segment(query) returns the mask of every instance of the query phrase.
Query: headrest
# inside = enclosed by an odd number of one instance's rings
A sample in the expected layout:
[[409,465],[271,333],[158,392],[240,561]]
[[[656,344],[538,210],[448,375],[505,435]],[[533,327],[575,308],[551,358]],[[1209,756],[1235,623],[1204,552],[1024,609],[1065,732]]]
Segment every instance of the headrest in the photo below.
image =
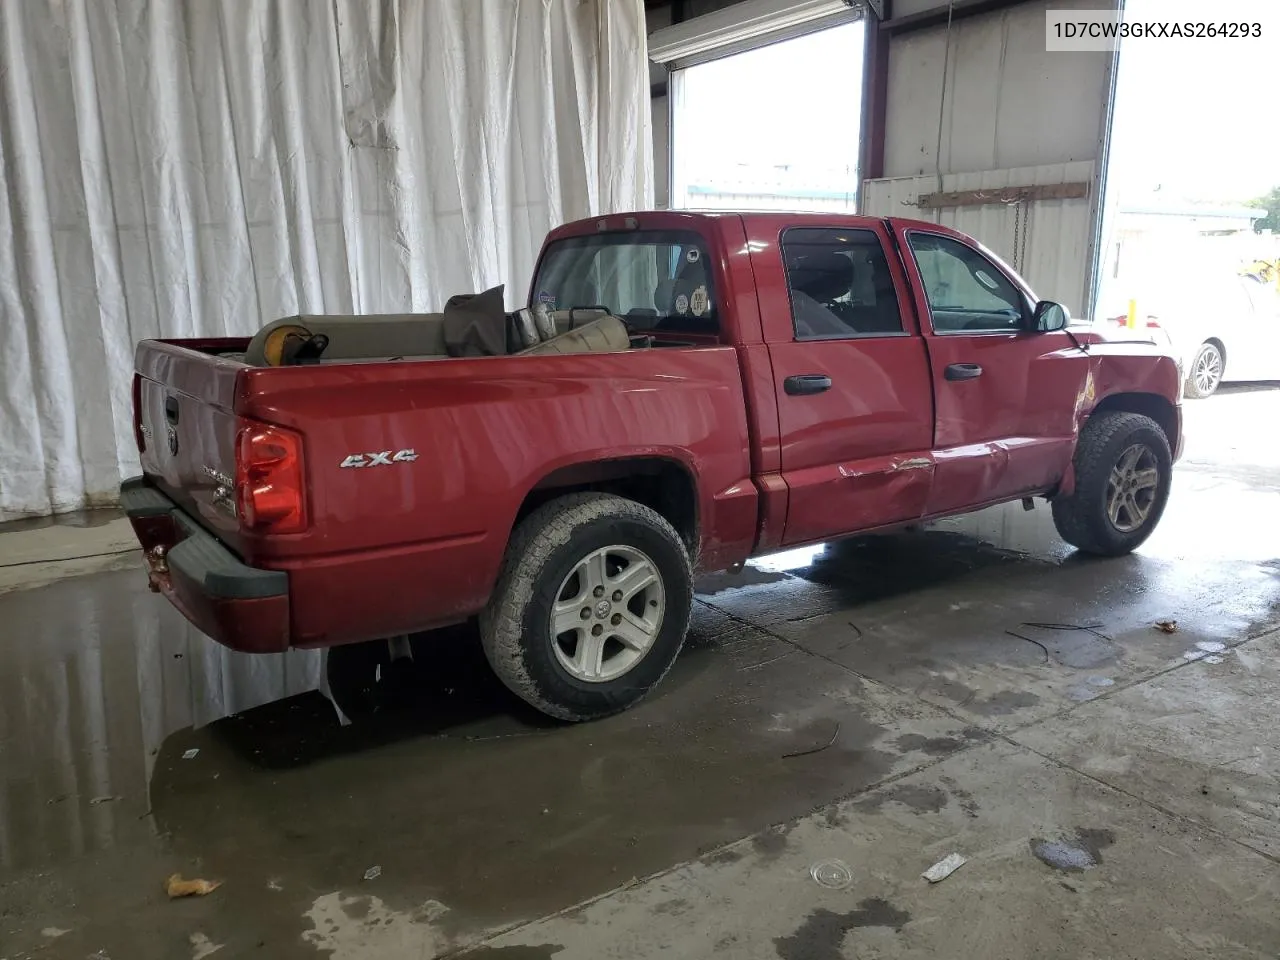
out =
[[822,252],[803,257],[794,262],[790,270],[791,287],[821,302],[831,302],[848,293],[852,289],[854,278],[854,265],[849,257],[836,252]]

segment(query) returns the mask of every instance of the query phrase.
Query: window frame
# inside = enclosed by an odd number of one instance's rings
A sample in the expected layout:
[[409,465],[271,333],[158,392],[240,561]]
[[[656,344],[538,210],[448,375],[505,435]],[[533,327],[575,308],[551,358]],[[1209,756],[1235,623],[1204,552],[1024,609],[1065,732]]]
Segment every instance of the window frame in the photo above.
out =
[[[1036,300],[1027,287],[996,258],[979,247],[951,234],[920,229],[912,229],[905,232],[904,240],[910,254],[928,315],[930,333],[940,337],[965,336],[1014,336],[1033,333],[1030,320],[1034,315]],[[912,240],[917,235],[937,238],[953,242],[971,251],[987,263],[995,272],[1009,283],[1020,298],[1022,307],[1019,325],[1014,328],[939,330],[934,321],[934,309],[930,300],[922,269]]]
[[[892,268],[884,240],[876,230],[867,226],[812,226],[805,225],[785,227],[779,235],[779,258],[786,287],[788,306],[791,313],[791,325],[793,342],[804,343],[897,338],[914,336],[913,331],[907,329],[906,315],[903,309],[903,300],[899,293],[898,284],[894,281]],[[798,330],[793,285],[786,252],[787,235],[799,231],[807,231],[824,233],[839,232],[868,234],[876,242],[884,259],[885,268],[891,280],[901,330],[892,332],[875,332],[861,333],[850,328],[848,333],[801,336]]]

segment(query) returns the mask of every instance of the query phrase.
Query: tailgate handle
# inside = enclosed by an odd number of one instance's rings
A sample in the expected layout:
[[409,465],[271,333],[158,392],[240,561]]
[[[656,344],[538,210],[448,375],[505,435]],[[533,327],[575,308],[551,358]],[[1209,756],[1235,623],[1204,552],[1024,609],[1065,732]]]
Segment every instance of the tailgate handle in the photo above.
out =
[[165,415],[168,422],[173,425],[177,426],[179,418],[179,405],[176,397],[168,396],[165,402]]

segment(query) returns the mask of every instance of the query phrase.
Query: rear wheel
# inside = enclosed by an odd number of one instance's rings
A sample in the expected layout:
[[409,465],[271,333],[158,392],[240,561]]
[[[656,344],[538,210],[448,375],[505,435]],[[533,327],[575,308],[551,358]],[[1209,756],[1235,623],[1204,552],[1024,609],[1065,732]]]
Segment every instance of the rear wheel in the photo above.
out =
[[1225,367],[1225,360],[1220,347],[1211,341],[1202,344],[1188,371],[1184,387],[1184,397],[1195,399],[1206,398],[1213,394],[1221,383]]
[[1055,525],[1063,539],[1084,552],[1105,556],[1116,556],[1129,553],[1147,539],[1158,523],[1166,505],[1171,483],[1172,458],[1168,441],[1158,424],[1148,417],[1135,413],[1108,412],[1092,416],[1082,429],[1075,454],[1075,490],[1070,496],[1054,498],[1052,508]]
[[692,572],[687,550],[672,525],[650,508],[620,497],[598,494],[570,495],[547,504],[522,521],[513,536],[495,592],[481,619],[482,645],[490,665],[510,690],[540,711],[558,719],[583,721],[619,712],[634,704],[659,682],[676,659],[687,631],[692,601]]

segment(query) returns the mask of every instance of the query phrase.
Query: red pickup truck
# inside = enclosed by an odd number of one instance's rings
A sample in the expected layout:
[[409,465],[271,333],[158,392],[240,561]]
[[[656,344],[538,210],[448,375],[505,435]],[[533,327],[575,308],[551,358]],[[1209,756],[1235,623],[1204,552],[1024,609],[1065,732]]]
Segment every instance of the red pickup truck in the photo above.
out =
[[658,683],[678,654],[688,625],[695,573],[733,568],[755,555],[1039,496],[1047,498],[1063,539],[1091,554],[1130,552],[1152,532],[1164,510],[1181,441],[1180,369],[1153,344],[1113,343],[1069,330],[1064,308],[1038,299],[1014,272],[974,240],[933,223],[839,215],[650,212],[605,217],[559,227],[545,241],[529,297],[535,337],[500,355],[462,356],[443,331],[446,315],[293,318],[286,327],[311,345],[293,360],[267,342],[275,323],[252,339],[142,341],[136,354],[135,419],[144,475],[122,485],[122,501],[146,553],[152,584],[213,640],[250,653],[356,644],[369,655],[329,660],[375,673],[398,638],[478,618],[485,655],[507,687],[547,715],[578,721],[625,709]]

